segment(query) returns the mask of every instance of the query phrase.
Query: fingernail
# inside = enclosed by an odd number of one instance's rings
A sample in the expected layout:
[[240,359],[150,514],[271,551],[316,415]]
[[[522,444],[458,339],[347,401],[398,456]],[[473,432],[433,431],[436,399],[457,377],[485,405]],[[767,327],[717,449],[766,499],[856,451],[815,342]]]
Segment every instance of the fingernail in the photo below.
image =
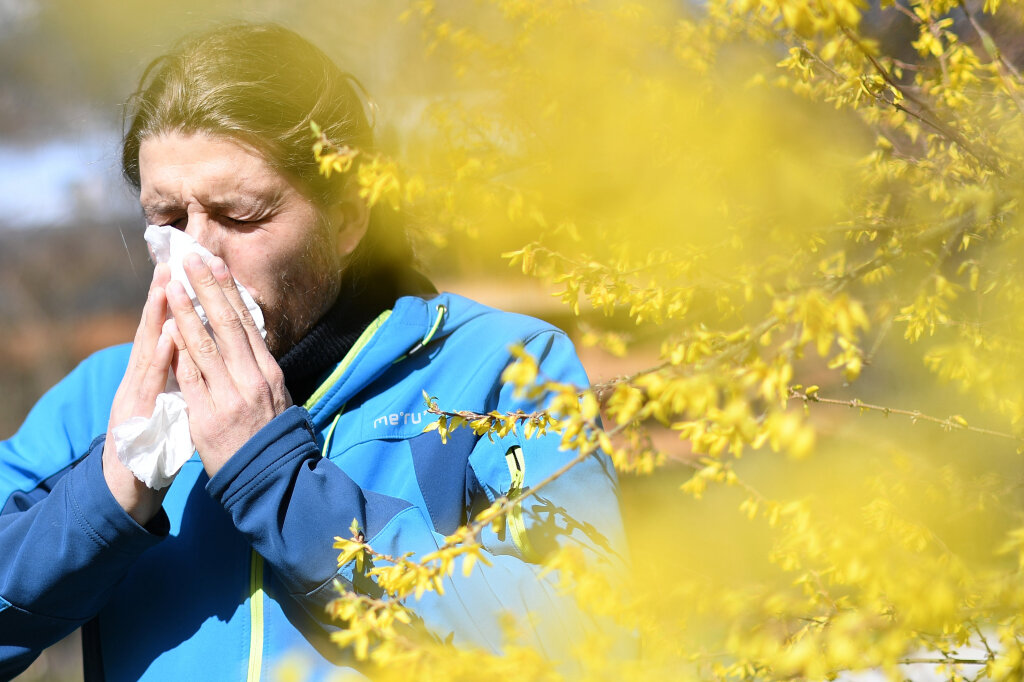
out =
[[175,280],[171,280],[168,284],[165,290],[165,294],[169,300],[173,297],[177,297],[179,298],[183,295],[187,296],[187,295],[182,284]]
[[212,271],[215,275],[221,276],[226,275],[228,271],[226,265],[223,260],[218,257],[210,260],[210,267]]

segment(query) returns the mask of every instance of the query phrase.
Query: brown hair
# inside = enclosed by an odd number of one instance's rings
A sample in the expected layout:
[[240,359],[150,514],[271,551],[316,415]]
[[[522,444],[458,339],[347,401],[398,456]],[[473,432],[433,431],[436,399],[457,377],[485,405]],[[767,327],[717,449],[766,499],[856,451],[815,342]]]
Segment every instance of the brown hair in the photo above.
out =
[[[151,62],[141,77],[138,89],[126,102],[121,171],[134,188],[140,189],[139,152],[142,141],[149,136],[170,132],[206,133],[231,137],[257,150],[274,169],[290,178],[323,209],[336,200],[344,183],[337,178],[329,180],[321,175],[312,153],[311,121],[315,121],[333,144],[361,150],[363,156],[374,151],[373,131],[366,117],[359,81],[341,69],[318,48],[294,32],[274,24],[238,24],[219,27],[189,38],[168,53]],[[411,262],[411,254],[402,224],[391,215],[385,232],[379,205],[372,213],[369,229],[352,261],[366,265],[372,251],[374,260]]]

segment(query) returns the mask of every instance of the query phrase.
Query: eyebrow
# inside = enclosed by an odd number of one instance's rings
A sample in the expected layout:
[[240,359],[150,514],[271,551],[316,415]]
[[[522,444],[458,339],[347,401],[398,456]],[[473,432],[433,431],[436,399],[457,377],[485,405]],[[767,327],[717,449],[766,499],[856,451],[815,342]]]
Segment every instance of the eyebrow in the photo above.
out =
[[[274,192],[272,196],[266,198],[240,194],[227,195],[204,203],[203,205],[208,209],[219,212],[232,211],[241,211],[241,217],[247,217],[259,214],[267,210],[280,201],[280,192]],[[182,210],[182,202],[172,199],[156,199],[142,203],[143,212],[148,219],[173,213]]]
[[152,201],[141,202],[143,211],[147,217],[152,216],[169,213],[176,210],[180,210],[181,206],[180,202],[165,200],[154,200]]

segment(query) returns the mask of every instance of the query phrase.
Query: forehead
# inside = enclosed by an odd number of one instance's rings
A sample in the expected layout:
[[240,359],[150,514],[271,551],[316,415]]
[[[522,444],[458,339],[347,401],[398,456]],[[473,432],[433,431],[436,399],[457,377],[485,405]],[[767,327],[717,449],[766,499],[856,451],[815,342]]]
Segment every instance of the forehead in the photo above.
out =
[[271,167],[257,151],[230,138],[199,133],[170,132],[148,137],[141,142],[139,153],[140,187],[141,191],[140,200],[144,205],[156,202],[219,202],[237,195],[260,198],[275,196],[289,189],[290,184],[286,178]]

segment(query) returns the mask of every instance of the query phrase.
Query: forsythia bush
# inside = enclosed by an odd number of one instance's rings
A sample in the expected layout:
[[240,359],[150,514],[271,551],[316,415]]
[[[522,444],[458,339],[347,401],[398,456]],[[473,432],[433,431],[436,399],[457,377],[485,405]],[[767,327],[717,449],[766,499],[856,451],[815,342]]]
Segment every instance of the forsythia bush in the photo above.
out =
[[[1013,57],[1024,55],[1024,2],[1005,0],[708,0],[704,2],[569,0],[417,1],[399,18],[421,30],[427,60],[453,83],[423,104],[397,158],[359,158],[359,150],[335,147],[314,129],[314,150],[325,173],[354,173],[369,202],[390,204],[416,222],[424,241],[450,255],[499,256],[525,276],[542,280],[577,319],[581,339],[631,363],[631,373],[592,387],[552,384],[521,351],[504,378],[547,400],[549,411],[532,414],[476,414],[431,402],[435,429],[558,434],[583,459],[599,448],[610,455],[621,477],[632,565],[627,581],[609,581],[568,550],[545,559],[562,589],[574,592],[583,610],[613,618],[643,645],[635,657],[605,657],[606,640],[581,641],[576,656],[584,679],[816,680],[827,679],[1024,679],[1024,525],[1020,458],[1024,426],[1024,243],[1019,205],[1024,191],[1024,79]],[[355,561],[390,597],[343,594],[331,609],[350,624],[336,638],[357,656],[402,679],[563,679],[564,671],[521,644],[511,621],[506,656],[495,657],[418,637],[409,625],[420,593],[438,589],[449,572],[477,570],[480,529],[500,525],[535,489],[501,499],[430,556],[384,557],[358,537],[339,537],[340,563]]]

